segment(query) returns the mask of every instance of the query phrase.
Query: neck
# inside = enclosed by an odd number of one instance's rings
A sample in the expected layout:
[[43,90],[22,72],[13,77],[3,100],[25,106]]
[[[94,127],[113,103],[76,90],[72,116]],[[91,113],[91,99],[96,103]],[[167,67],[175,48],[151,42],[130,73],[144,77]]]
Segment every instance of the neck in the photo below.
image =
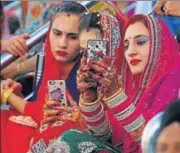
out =
[[74,66],[76,63],[76,61],[72,61],[74,62],[66,63],[62,63],[60,64],[61,66],[60,79],[65,80],[67,79]]

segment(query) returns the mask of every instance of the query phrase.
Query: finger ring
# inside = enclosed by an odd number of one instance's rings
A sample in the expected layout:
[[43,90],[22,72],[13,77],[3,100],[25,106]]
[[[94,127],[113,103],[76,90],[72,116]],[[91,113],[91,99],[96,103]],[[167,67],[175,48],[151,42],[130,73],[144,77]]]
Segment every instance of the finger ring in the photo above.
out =
[[107,69],[108,73],[109,72],[111,71],[111,67],[109,66]]
[[108,72],[106,72],[105,74],[104,72],[104,77],[107,77],[108,76]]

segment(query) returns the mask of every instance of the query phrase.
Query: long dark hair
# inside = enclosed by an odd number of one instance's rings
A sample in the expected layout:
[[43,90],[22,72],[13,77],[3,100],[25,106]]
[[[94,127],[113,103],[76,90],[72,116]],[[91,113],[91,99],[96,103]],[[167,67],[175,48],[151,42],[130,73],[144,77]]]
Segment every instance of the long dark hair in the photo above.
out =
[[166,127],[170,125],[170,124],[174,122],[179,122],[180,124],[180,99],[178,99],[169,104],[165,110],[163,115],[160,129],[162,130]]
[[100,17],[99,13],[95,12],[91,12],[93,13],[90,13],[86,15],[84,15],[81,19],[79,29],[79,33],[81,33],[81,31],[85,29],[94,28],[100,30],[100,31],[103,36],[103,32],[102,28],[99,23],[100,23]]
[[180,99],[178,99],[173,101],[166,107],[166,109],[164,111],[161,122],[160,129],[159,128],[156,138],[156,141],[162,131],[171,124],[175,122],[176,122],[180,123]]
[[57,13],[64,12],[64,13],[68,13],[80,16],[81,15],[83,15],[86,11],[87,13],[87,10],[84,6],[79,3],[75,2],[65,2],[61,5],[60,6],[57,10]]
[[50,29],[51,27],[53,22],[56,17],[59,13],[66,13],[78,16],[81,18],[88,10],[88,9],[79,3],[75,2],[64,2],[57,8],[56,15],[55,13],[54,17],[51,22]]

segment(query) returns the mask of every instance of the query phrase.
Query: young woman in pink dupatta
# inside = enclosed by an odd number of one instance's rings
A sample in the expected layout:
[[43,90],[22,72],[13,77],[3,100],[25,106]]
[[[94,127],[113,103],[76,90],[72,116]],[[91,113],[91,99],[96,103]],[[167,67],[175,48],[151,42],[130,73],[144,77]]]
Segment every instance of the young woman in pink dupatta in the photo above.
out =
[[168,103],[169,103],[173,100],[178,98],[180,87],[179,76],[180,78],[180,47],[167,27],[163,22],[144,15],[136,15],[130,18],[126,26],[124,42],[124,59],[121,71],[122,72],[119,78],[113,67],[109,68],[107,66],[107,59],[100,62],[94,61],[87,65],[96,71],[96,74],[90,75],[88,69],[81,71],[79,75],[87,74],[93,78],[98,79],[99,84],[97,94],[93,100],[86,95],[89,93],[87,86],[80,86],[80,84],[85,80],[80,80],[78,83],[81,93],[80,104],[82,112],[88,125],[89,130],[98,135],[98,134],[107,133],[101,130],[105,130],[109,131],[107,124],[108,120],[106,116],[101,114],[106,114],[103,103],[105,103],[108,107],[108,112],[112,112],[120,124],[113,124],[116,122],[111,122],[111,118],[108,119],[111,124],[112,134],[114,129],[120,129],[116,134],[112,135],[113,144],[116,145],[123,140],[124,153],[140,153],[141,151],[140,144],[142,132],[147,122],[156,114],[164,110]]

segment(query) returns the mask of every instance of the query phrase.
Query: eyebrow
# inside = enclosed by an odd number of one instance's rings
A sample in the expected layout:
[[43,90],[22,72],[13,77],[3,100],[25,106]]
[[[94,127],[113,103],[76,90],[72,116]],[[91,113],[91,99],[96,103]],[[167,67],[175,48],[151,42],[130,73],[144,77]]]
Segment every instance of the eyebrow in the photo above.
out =
[[52,30],[57,32],[60,33],[66,33],[68,35],[74,35],[78,36],[79,34],[76,32],[65,32],[55,28],[52,29]]
[[[148,37],[144,35],[139,34],[141,35],[137,35],[132,38],[135,39],[136,39],[143,36],[144,37]],[[124,43],[128,42],[128,39],[126,39],[125,38]],[[128,38],[131,39],[131,38],[132,37]]]

